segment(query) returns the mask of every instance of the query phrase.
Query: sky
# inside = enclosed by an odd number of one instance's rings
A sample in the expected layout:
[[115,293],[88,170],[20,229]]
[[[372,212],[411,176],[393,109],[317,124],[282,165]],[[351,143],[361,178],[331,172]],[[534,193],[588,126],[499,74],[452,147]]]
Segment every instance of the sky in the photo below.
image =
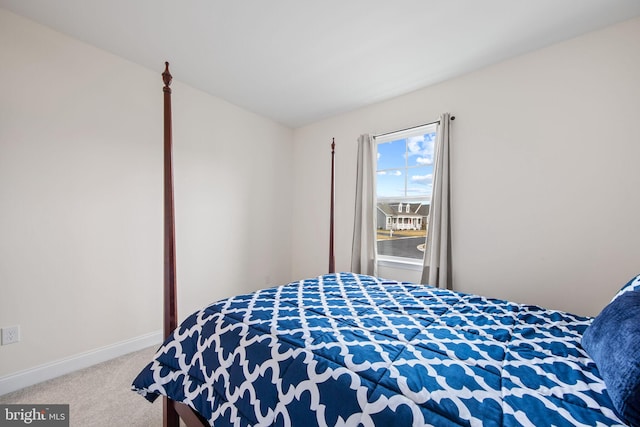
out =
[[435,131],[421,135],[408,137],[378,144],[377,163],[377,198],[400,197],[430,198],[432,192]]

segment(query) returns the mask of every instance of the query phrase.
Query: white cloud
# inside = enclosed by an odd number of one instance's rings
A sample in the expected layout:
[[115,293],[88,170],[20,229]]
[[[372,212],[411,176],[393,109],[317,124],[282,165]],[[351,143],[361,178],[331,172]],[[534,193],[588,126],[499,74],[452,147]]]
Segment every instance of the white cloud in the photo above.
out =
[[416,136],[408,138],[407,144],[409,155],[413,155],[420,154],[423,150],[424,141],[424,137],[425,136],[421,135],[420,136]]
[[428,174],[424,175],[415,175],[411,177],[411,181],[413,182],[420,183],[429,183],[433,180],[433,175],[431,174]]
[[425,135],[421,135],[408,138],[407,144],[408,152],[407,151],[408,156],[418,156],[416,162],[420,165],[429,165],[433,163],[433,159],[434,147],[433,138],[429,137],[425,139]]
[[398,170],[388,171],[382,170],[384,171],[377,171],[377,174],[380,175],[399,176],[403,175],[402,174],[402,172]]

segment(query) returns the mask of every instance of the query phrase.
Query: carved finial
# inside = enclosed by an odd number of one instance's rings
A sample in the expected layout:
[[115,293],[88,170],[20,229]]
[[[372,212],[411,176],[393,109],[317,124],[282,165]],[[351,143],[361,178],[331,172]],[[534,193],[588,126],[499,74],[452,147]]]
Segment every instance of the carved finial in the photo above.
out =
[[163,81],[165,85],[165,89],[170,90],[169,87],[171,83],[172,79],[172,77],[169,71],[169,62],[165,62],[165,70],[162,74]]
[[335,138],[332,138],[332,143],[331,145],[332,153],[336,152],[335,151]]

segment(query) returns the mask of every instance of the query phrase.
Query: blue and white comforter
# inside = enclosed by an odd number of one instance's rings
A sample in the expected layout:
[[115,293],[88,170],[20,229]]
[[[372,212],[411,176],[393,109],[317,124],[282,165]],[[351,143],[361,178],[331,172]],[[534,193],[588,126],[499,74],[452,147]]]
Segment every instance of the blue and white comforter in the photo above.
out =
[[188,317],[158,351],[151,363],[137,377],[132,387],[152,402],[160,394],[190,405],[214,426],[382,426],[461,425],[506,426],[621,425],[594,363],[580,346],[580,337],[592,319],[546,309],[417,285],[346,273],[313,278],[219,301]]

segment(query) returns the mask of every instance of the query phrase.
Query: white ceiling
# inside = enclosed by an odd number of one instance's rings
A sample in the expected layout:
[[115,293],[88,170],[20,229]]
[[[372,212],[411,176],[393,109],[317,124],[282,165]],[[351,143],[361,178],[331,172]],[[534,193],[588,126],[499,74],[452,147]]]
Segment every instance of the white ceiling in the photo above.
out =
[[76,38],[161,73],[165,59],[169,61],[174,78],[249,110],[294,128],[328,117],[406,93],[468,72],[617,22],[640,16],[640,0],[258,0],[0,0],[0,6]]

